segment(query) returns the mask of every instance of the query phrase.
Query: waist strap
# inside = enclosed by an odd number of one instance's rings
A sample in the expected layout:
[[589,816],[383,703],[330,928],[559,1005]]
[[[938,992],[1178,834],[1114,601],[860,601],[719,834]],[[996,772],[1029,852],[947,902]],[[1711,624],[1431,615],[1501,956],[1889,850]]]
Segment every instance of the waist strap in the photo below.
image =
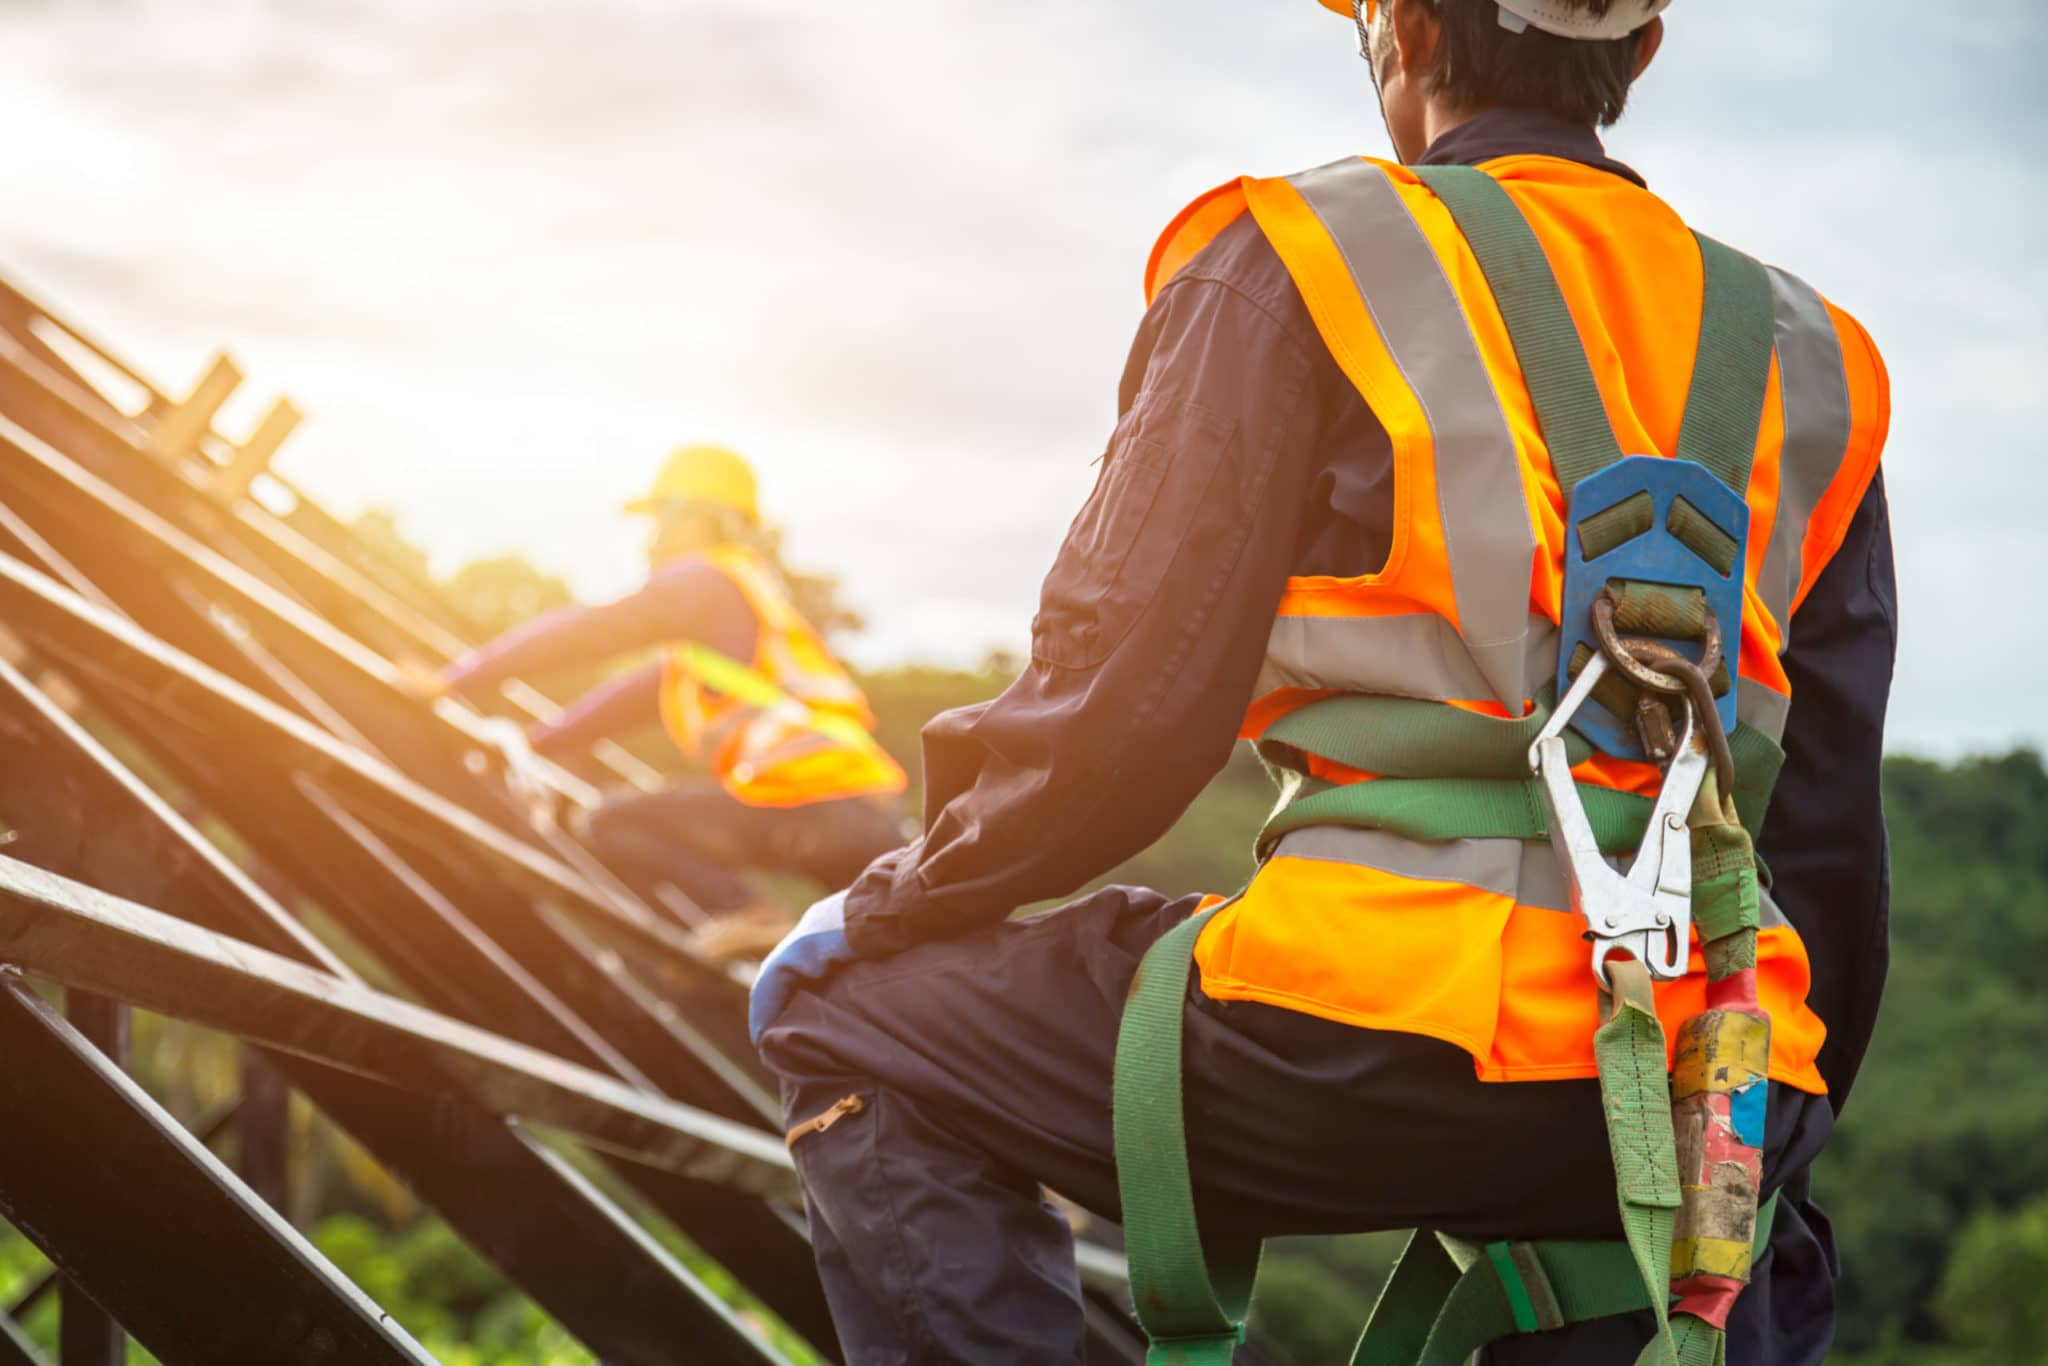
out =
[[[1259,834],[1258,853],[1264,859],[1283,835],[1315,825],[1378,829],[1423,842],[1468,838],[1546,839],[1547,818],[1528,768],[1528,746],[1551,716],[1552,698],[1546,688],[1528,717],[1512,720],[1484,716],[1438,703],[1382,696],[1343,695],[1308,704],[1272,724],[1258,742],[1259,753],[1280,786],[1278,803]],[[1742,723],[1729,739],[1736,770],[1735,803],[1745,829],[1756,836],[1786,756],[1780,746],[1763,732]],[[1603,852],[1620,856],[1638,848],[1654,802],[1634,794],[1581,783],[1579,791]],[[1310,776],[1306,756],[1380,776],[1366,781],[1333,783]],[[1582,762],[1592,751],[1573,733],[1566,734],[1572,762]]]

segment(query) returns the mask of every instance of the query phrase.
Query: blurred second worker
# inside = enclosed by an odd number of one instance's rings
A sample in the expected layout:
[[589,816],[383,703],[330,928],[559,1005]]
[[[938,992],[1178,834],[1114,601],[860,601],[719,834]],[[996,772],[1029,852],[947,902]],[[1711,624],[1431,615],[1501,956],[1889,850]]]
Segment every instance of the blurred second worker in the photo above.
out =
[[509,632],[450,666],[443,680],[450,690],[480,698],[511,677],[534,680],[658,646],[655,660],[590,690],[530,737],[536,752],[556,758],[658,722],[700,772],[650,792],[625,787],[610,793],[588,817],[587,837],[615,870],[642,889],[672,883],[708,912],[723,916],[760,907],[745,869],[799,875],[831,888],[845,887],[877,856],[902,844],[905,773],[873,737],[874,718],[864,695],[794,604],[781,575],[764,553],[754,473],[743,459],[724,447],[692,444],[671,454],[648,494],[625,509],[652,519],[649,578],[637,591],[605,605],[565,607]]

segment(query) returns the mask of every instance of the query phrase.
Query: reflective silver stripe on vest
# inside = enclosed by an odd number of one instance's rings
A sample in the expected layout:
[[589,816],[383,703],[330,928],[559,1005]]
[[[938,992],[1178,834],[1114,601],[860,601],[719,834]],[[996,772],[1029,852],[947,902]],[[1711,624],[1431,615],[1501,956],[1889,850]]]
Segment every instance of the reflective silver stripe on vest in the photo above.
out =
[[[1513,708],[1529,695],[1524,642],[1534,535],[1523,493],[1518,455],[1498,395],[1460,303],[1432,247],[1384,171],[1363,159],[1350,158],[1289,178],[1335,244],[1392,358],[1420,403],[1433,438],[1434,471],[1461,636],[1451,652],[1433,638],[1415,641],[1426,653],[1390,662],[1393,673],[1428,665],[1433,656],[1464,652],[1486,686],[1454,694],[1466,698],[1492,697]],[[1351,688],[1351,682],[1332,674],[1321,686]]]
[[1568,901],[1556,854],[1547,843],[1502,839],[1463,839],[1423,844],[1380,830],[1319,826],[1293,832],[1281,838],[1272,855],[1370,868],[1407,878],[1466,885],[1540,909],[1567,911]]
[[1737,676],[1738,715],[1743,722],[1776,742],[1781,741],[1791,706],[1791,698],[1770,688]]
[[1809,521],[1846,459],[1851,433],[1851,404],[1839,337],[1825,303],[1811,287],[1781,269],[1769,268],[1775,307],[1775,325],[1785,429],[1778,505],[1765,558],[1755,585],[1788,646],[1792,637],[1791,610],[1803,573],[1802,552]]
[[[1336,863],[1373,869],[1405,878],[1464,885],[1514,900],[1520,907],[1569,913],[1570,908],[1562,874],[1554,850],[1545,842],[1474,838],[1422,844],[1384,831],[1325,826],[1295,831],[1281,838],[1272,857]],[[1789,923],[1765,890],[1760,897],[1762,928],[1782,927]]]
[[[1386,617],[1277,616],[1255,694],[1262,697],[1282,687],[1337,690],[1443,701],[1475,701],[1491,698],[1494,690],[1454,628],[1444,618],[1428,612]],[[1555,672],[1558,631],[1545,617],[1527,617],[1520,667],[1522,677],[1540,684]]]

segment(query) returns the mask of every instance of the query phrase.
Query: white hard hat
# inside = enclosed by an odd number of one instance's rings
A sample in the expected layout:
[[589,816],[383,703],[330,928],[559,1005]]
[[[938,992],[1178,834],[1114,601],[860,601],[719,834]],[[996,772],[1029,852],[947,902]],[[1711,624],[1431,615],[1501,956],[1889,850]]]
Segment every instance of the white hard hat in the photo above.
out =
[[[1532,26],[1547,33],[1579,40],[1608,40],[1627,36],[1657,16],[1670,4],[1670,0],[1614,0],[1604,17],[1570,0],[1496,0],[1502,26],[1519,33]],[[1360,5],[1357,0],[1320,0],[1324,7],[1342,15],[1363,19],[1373,7]]]
[[1567,0],[1497,0],[1502,26],[1518,32],[1531,26],[1548,33],[1572,39],[1594,41],[1625,37],[1656,17],[1670,4],[1671,0],[1615,0],[1604,16]]

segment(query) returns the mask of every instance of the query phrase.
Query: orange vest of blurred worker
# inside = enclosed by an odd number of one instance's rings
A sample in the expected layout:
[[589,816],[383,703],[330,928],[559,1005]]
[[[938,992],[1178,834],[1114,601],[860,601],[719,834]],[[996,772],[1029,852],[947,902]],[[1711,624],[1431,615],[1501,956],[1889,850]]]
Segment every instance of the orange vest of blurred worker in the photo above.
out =
[[[1296,177],[1234,181],[1196,202],[1169,228],[1152,257],[1147,290],[1154,293],[1223,228],[1249,211],[1291,273],[1328,349],[1391,437],[1396,515],[1390,557],[1380,573],[1296,579],[1287,584],[1243,735],[1254,740],[1295,709],[1342,692],[1415,698],[1498,717],[1524,717],[1556,667],[1566,509],[1511,341],[1480,267],[1442,202],[1400,164],[1353,158]],[[1204,992],[1216,999],[1258,1001],[1354,1025],[1433,1036],[1471,1052],[1483,1080],[1592,1078],[1599,995],[1588,987],[1587,948],[1548,844],[1500,838],[1418,842],[1381,830],[1318,825],[1283,835],[1246,891],[1208,925],[1196,950]],[[1791,700],[1782,656],[1802,598],[1836,551],[1875,471],[1889,417],[1886,372],[1860,325],[1790,275],[1771,270],[1776,351],[1748,489],[1751,522],[1737,684],[1741,719],[1776,742]],[[1676,446],[1699,334],[1704,274],[1700,248],[1678,215],[1648,191],[1601,170],[1531,154],[1486,163],[1533,227],[1566,298],[1624,453],[1668,455]],[[1811,1093],[1826,1089],[1815,1064],[1825,1027],[1807,1006],[1810,962],[1797,934],[1765,897],[1757,989],[1773,1021],[1771,1077]],[[1705,1005],[1705,970],[1695,944],[1691,976],[1657,987],[1667,1038]],[[1581,783],[1654,794],[1658,769],[1597,755],[1573,771]],[[1303,781],[1339,785],[1379,780],[1302,754]]]
[[874,717],[863,694],[790,601],[777,576],[757,552],[738,544],[700,552],[700,558],[726,575],[742,592],[757,621],[753,659],[739,662],[695,642],[672,645],[665,654],[661,712],[668,733],[687,756],[704,761],[731,797],[753,807],[790,807],[861,795],[901,793],[908,785],[904,771],[873,738]]

